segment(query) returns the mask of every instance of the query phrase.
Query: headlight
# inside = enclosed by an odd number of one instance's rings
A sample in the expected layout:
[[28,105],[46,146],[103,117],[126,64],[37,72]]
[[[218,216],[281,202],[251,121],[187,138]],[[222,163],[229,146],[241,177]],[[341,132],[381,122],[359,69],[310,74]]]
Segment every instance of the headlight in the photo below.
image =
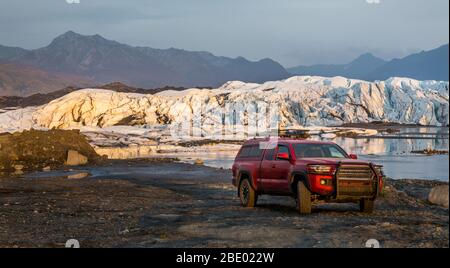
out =
[[312,173],[321,174],[330,174],[334,171],[334,167],[333,166],[323,165],[309,165],[308,168],[308,172]]

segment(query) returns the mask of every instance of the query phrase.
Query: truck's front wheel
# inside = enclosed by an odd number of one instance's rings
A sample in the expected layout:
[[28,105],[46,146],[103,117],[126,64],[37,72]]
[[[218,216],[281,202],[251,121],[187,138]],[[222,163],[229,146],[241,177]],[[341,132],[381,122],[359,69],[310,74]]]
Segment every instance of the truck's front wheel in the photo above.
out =
[[244,207],[255,207],[256,205],[257,199],[257,195],[250,182],[249,179],[246,178],[241,181],[239,188],[239,195],[241,202]]
[[361,199],[359,205],[360,203],[360,211],[366,213],[372,213],[374,209],[374,200],[368,199]]
[[305,186],[304,182],[300,181],[297,185],[297,208],[300,214],[310,214],[311,212],[311,194],[307,187]]

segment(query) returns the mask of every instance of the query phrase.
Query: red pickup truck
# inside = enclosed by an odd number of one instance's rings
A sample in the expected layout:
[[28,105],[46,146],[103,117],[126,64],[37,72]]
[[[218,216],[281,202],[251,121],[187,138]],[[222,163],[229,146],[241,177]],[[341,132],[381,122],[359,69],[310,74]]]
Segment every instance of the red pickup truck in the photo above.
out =
[[348,154],[340,147],[334,143],[301,139],[279,138],[275,143],[268,139],[255,139],[245,142],[235,159],[232,169],[233,177],[232,182],[234,186],[238,187],[238,195],[244,207],[254,207],[257,202],[258,196],[263,194],[274,195],[286,195],[294,197],[297,202],[297,208],[300,214],[310,214],[312,202],[322,200],[329,202],[359,202],[361,211],[369,213],[373,212],[374,202],[382,187],[383,175],[382,166],[367,162],[358,160],[356,155]]

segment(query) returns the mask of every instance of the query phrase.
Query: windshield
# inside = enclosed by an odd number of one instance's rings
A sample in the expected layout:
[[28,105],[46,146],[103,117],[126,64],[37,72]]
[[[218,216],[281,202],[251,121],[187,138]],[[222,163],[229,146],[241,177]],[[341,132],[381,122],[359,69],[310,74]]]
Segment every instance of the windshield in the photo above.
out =
[[294,151],[297,158],[347,158],[347,154],[339,146],[331,144],[293,144]]

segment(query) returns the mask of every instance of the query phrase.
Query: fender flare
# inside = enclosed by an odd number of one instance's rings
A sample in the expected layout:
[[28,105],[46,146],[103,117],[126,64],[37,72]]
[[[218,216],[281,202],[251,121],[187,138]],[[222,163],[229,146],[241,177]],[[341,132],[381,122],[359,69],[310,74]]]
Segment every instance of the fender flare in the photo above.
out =
[[[311,186],[309,181],[307,177],[307,173],[302,171],[295,171],[294,173],[293,171],[289,178],[289,183],[291,190],[295,195],[296,193],[296,188],[295,188],[299,180],[304,182],[306,187],[311,191]],[[296,179],[296,177],[300,177],[300,179]]]
[[253,182],[253,178],[250,171],[249,171],[245,169],[241,169],[243,170],[239,170],[236,182],[238,190],[239,192],[239,188],[241,181],[241,179],[243,174],[247,175],[250,181],[251,187],[256,190],[255,186]]

